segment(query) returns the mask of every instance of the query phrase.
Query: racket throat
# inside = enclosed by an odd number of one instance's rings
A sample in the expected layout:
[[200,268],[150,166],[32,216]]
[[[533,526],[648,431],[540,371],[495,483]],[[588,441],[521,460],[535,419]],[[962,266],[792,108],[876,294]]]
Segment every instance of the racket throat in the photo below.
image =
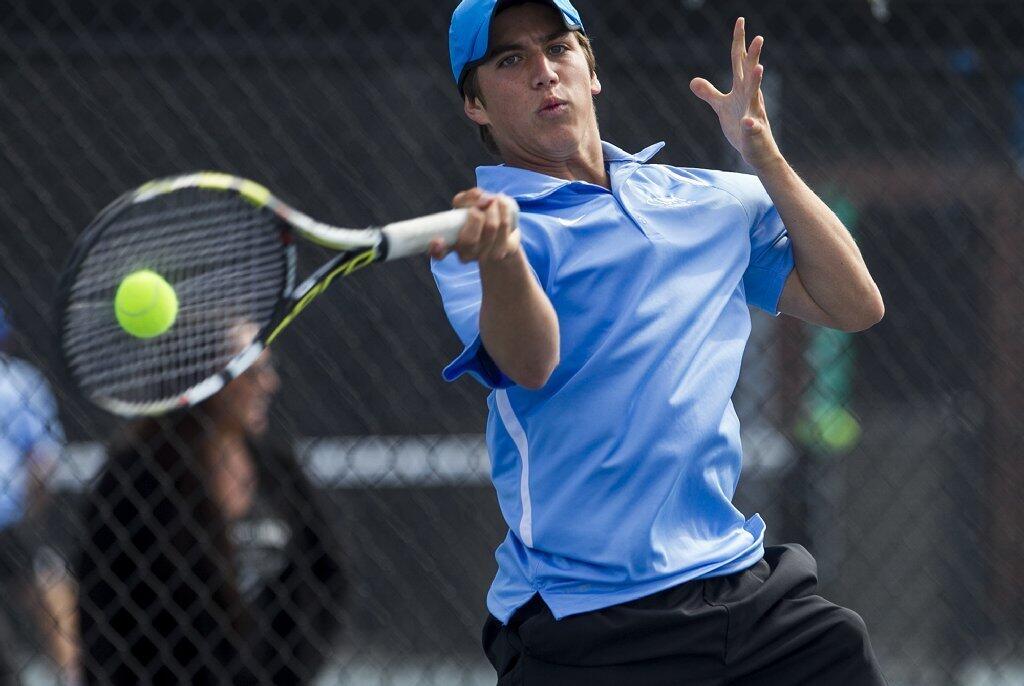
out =
[[326,290],[337,277],[346,276],[381,259],[380,244],[357,254],[344,253],[337,256],[328,262],[297,286],[291,297],[287,300],[285,312],[276,325],[272,325],[266,337],[266,344],[270,345],[283,330],[317,297]]

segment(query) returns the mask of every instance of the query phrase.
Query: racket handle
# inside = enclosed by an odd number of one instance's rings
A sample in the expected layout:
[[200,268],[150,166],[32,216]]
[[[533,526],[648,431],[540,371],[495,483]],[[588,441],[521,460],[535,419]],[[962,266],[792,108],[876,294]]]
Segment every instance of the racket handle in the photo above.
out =
[[[467,215],[467,209],[456,209],[390,224],[381,229],[387,240],[387,254],[384,260],[389,261],[426,252],[433,238],[441,238],[447,247],[456,242],[458,235],[465,223]],[[519,211],[513,200],[513,226],[517,227]]]

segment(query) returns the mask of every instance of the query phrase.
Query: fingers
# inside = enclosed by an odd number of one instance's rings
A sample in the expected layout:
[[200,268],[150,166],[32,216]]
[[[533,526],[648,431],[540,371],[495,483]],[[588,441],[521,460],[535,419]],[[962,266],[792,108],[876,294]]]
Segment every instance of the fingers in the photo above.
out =
[[475,188],[457,194],[453,199],[453,206],[467,208],[467,218],[454,245],[446,248],[441,240],[436,239],[430,243],[430,255],[436,259],[441,259],[454,250],[462,263],[492,259],[502,259],[518,245],[518,236],[513,223],[512,200],[506,196],[490,194]]
[[757,107],[760,95],[760,89],[763,78],[764,70],[764,66],[759,64],[754,67],[751,76],[751,82],[749,87],[750,99],[750,106],[755,108]]
[[510,199],[500,195],[493,204],[498,208],[499,216],[499,223],[495,238],[494,247],[491,252],[491,256],[496,259],[503,259],[519,242],[513,239],[513,234],[518,230],[513,221],[512,203]]
[[450,252],[450,248],[446,245],[444,240],[440,238],[435,238],[429,243],[428,253],[432,259],[439,260],[443,259]]
[[756,65],[751,78],[751,93],[747,109],[749,115],[742,118],[740,124],[745,131],[752,134],[758,134],[765,130],[767,118],[763,95],[760,88],[764,72],[764,65]]
[[482,189],[475,187],[459,192],[453,197],[452,204],[453,208],[471,207],[477,205],[486,194]]
[[739,17],[734,26],[733,39],[731,49],[733,76],[734,83],[742,83],[745,73],[744,64],[747,54],[745,40],[745,21],[743,17]]
[[453,248],[458,255],[460,260],[465,263],[476,259],[479,253],[479,243],[485,220],[485,213],[479,207],[469,207],[466,221]]
[[445,252],[443,242],[439,239],[435,238],[430,241],[428,248],[428,253],[432,259],[438,260],[443,258]]
[[[735,21],[731,51],[733,78],[732,92],[738,92],[740,97],[753,96],[760,88],[763,69],[759,62],[764,42],[763,36],[755,36],[748,49],[745,42],[745,19],[741,16]],[[718,105],[726,97],[704,78],[695,78],[690,83],[691,91],[718,111]]]
[[718,103],[727,96],[716,89],[710,82],[702,78],[694,78],[690,83],[691,90],[694,94],[717,110]]
[[[458,192],[452,199],[452,208],[459,208],[471,207],[479,203],[480,199],[484,195],[484,191],[477,187]],[[428,249],[428,253],[432,259],[439,260],[443,259],[451,252],[455,249],[458,244],[458,237],[455,244],[448,246],[441,238],[436,238],[430,241]],[[476,220],[467,215],[467,221],[463,228],[464,231],[468,225],[475,224]],[[470,233],[475,230],[471,226]],[[460,238],[462,233],[460,230]]]
[[739,17],[734,25],[734,29],[731,53],[734,80],[734,84],[744,83],[751,77],[758,66],[764,42],[763,36],[755,36],[748,48],[745,42],[745,21],[744,17]]
[[752,41],[747,52],[746,71],[748,74],[758,65],[761,52],[764,44],[764,40],[763,36],[758,35]]

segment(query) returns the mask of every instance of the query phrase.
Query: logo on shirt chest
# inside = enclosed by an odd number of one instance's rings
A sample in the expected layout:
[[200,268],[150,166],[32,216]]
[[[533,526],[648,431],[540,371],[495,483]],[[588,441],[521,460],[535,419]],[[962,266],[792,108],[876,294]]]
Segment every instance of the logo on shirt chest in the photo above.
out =
[[696,204],[696,201],[676,196],[658,196],[652,195],[648,197],[648,202],[653,205],[664,207],[688,207]]

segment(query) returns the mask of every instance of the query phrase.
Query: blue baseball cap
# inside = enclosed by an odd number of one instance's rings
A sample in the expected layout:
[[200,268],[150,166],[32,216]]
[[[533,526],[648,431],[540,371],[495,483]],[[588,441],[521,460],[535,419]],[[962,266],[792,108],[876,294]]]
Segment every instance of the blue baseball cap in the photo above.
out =
[[449,33],[449,45],[452,73],[461,94],[463,81],[468,70],[487,57],[491,21],[497,12],[509,6],[531,2],[538,2],[552,6],[560,12],[567,29],[585,32],[579,13],[568,0],[462,0],[453,13]]

